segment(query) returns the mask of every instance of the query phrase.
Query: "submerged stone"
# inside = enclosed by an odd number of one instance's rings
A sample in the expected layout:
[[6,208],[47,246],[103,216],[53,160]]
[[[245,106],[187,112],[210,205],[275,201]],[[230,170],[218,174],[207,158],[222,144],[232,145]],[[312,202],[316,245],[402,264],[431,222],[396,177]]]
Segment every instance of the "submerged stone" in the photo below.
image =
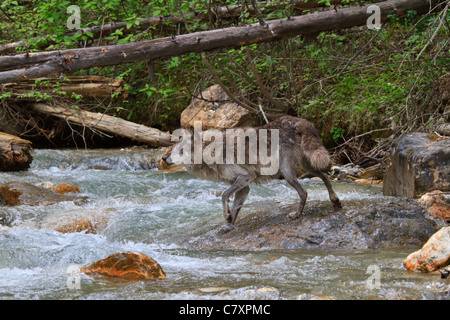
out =
[[144,280],[165,279],[166,275],[160,265],[153,259],[143,254],[134,252],[119,252],[109,256],[106,258],[93,263],[82,268],[81,272],[88,274],[97,275],[95,274],[111,277],[117,277],[128,280]]
[[32,206],[43,205],[50,205],[64,201],[73,201],[77,204],[86,200],[86,197],[77,196],[57,193],[42,187],[38,187],[29,183],[23,182],[8,182],[0,186],[0,203],[11,206],[20,205],[28,205]]

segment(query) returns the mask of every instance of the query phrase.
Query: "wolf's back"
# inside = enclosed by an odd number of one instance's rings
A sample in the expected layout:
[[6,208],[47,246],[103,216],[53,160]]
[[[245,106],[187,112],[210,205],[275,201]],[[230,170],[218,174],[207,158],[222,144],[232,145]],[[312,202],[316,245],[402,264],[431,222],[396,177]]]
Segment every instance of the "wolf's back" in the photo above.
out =
[[306,160],[307,164],[312,170],[317,171],[326,172],[330,170],[331,166],[331,159],[327,150],[323,145],[319,135],[313,124],[305,119],[286,115],[279,118],[264,126],[264,128],[273,129],[279,129],[283,132],[281,138],[288,141],[292,141],[289,137],[295,137],[296,144],[287,144],[288,148],[302,148],[292,154],[296,155],[302,155],[302,162]]

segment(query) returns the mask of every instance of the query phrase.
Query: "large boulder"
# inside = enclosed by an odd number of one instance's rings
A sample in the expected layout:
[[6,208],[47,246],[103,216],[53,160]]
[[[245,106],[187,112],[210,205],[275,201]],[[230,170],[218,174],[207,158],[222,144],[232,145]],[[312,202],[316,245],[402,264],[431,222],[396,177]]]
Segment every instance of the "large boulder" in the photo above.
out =
[[450,191],[450,139],[440,139],[436,136],[424,133],[410,133],[402,136],[395,142],[391,153],[383,182],[383,195],[413,198],[418,198],[427,192],[434,190]]
[[39,205],[50,205],[64,201],[74,201],[76,204],[80,204],[86,200],[86,197],[77,196],[72,194],[60,194],[46,188],[40,187],[24,182],[8,182],[0,186],[0,204],[12,206],[19,205],[28,205],[32,206]]
[[182,112],[180,122],[181,127],[188,129],[193,128],[194,124],[194,121],[202,121],[202,130],[215,129],[224,129],[236,127],[251,126],[252,124],[252,118],[248,110],[231,101],[231,99],[223,90],[219,85],[213,85],[202,92],[200,98],[194,98],[191,104]]
[[411,254],[405,259],[404,264],[405,268],[410,271],[421,272],[431,272],[449,264],[450,262],[450,227],[444,227],[432,236],[421,249]]
[[287,217],[289,213],[295,211],[299,204],[293,204],[274,209],[273,205],[267,204],[267,207],[246,215],[244,210],[238,218],[235,227],[230,230],[226,224],[212,227],[208,230],[200,230],[192,235],[186,244],[188,248],[201,249],[228,250],[285,249],[343,249],[347,250],[401,248],[415,248],[422,245],[438,230],[446,223],[429,215],[424,207],[415,200],[403,198],[384,197],[380,198],[345,201],[341,210],[335,211],[329,201],[307,201],[303,214],[298,220],[292,220]]
[[100,275],[110,277],[116,277],[128,280],[144,280],[165,279],[166,275],[160,265],[153,259],[141,253],[129,252],[119,252],[109,256],[106,258],[93,263],[82,268],[81,272],[90,275]]

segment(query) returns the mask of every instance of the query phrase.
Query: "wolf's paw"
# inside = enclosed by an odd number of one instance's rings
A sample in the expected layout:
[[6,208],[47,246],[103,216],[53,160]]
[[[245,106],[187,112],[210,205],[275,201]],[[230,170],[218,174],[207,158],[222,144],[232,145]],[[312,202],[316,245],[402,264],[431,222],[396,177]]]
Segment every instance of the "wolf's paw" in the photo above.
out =
[[288,214],[288,218],[291,220],[293,220],[298,219],[300,215],[296,212],[291,212],[293,213]]
[[334,199],[336,200],[332,200],[333,206],[336,209],[341,209],[342,207],[342,205],[339,199]]
[[232,221],[232,217],[230,213],[226,213],[228,214],[225,214],[225,219],[230,225]]
[[226,224],[220,227],[217,232],[219,234],[225,234],[230,232],[235,229],[235,227],[234,225],[230,223],[226,223]]

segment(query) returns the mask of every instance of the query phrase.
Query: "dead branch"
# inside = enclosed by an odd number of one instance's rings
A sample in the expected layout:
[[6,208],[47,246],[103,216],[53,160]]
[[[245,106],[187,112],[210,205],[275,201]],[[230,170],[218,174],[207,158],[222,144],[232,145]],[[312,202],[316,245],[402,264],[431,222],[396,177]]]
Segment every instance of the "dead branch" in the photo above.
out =
[[48,105],[41,103],[37,103],[32,106],[37,111],[49,115],[64,119],[68,122],[75,123],[84,127],[91,127],[98,130],[129,138],[141,142],[156,146],[169,146],[173,144],[170,133],[163,132],[157,129],[148,127],[141,125],[115,117],[100,113],[96,113],[82,110],[75,110],[68,108]]
[[[369,16],[365,6],[342,8],[337,12],[330,10],[318,13],[282,19],[267,21],[267,25],[263,27],[258,23],[252,25],[198,32],[176,36],[116,45],[56,51],[49,51],[0,57],[0,83],[16,81],[27,78],[40,77],[56,72],[71,72],[82,69],[115,65],[170,56],[176,56],[191,52],[200,52],[264,42],[276,41],[302,34],[309,34],[329,30],[346,28],[365,24]],[[419,12],[425,12],[429,10],[429,2],[425,0],[392,0],[378,3],[383,21],[390,15],[404,15],[407,10],[415,10]],[[440,0],[432,0],[433,3]]]

